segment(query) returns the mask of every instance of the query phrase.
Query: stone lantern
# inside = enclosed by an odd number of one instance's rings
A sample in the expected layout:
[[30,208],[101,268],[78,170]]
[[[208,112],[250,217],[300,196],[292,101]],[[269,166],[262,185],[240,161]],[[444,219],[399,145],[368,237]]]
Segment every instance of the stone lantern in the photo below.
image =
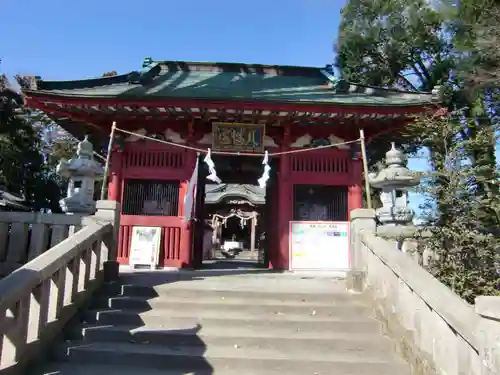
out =
[[88,141],[88,136],[78,144],[76,156],[68,161],[63,158],[57,167],[57,173],[63,177],[69,179],[66,199],[61,199],[60,204],[64,212],[69,213],[83,213],[94,214],[96,203],[93,198],[94,194],[94,186],[96,181],[102,180],[104,173],[104,169],[94,160],[93,153],[94,152],[92,144]]
[[394,232],[395,229],[403,229],[404,226],[411,226],[415,212],[408,206],[409,200],[409,188],[416,186],[420,183],[420,178],[409,170],[406,166],[406,158],[402,151],[396,149],[394,141],[392,144],[391,149],[387,152],[385,161],[386,167],[377,173],[371,173],[368,180],[371,186],[381,190],[380,197],[383,206],[375,211],[381,226],[377,229],[377,233],[384,232]]

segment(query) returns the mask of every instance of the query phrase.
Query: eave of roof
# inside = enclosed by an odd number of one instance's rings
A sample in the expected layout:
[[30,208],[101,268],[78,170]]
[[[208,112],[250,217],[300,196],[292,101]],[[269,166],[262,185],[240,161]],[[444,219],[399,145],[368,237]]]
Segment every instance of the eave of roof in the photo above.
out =
[[113,99],[158,100],[178,99],[236,101],[240,100],[300,104],[368,106],[424,106],[437,102],[434,93],[412,92],[360,85],[342,81],[334,82],[319,68],[227,63],[194,63],[175,61],[163,61],[153,63],[143,71],[107,77],[73,81],[48,81],[38,80],[36,89],[30,88],[23,90],[26,95],[67,98],[77,98],[99,100]]
[[26,204],[26,202],[24,198],[14,194],[8,192],[2,191],[0,188],[0,206],[7,208],[18,209],[18,210],[29,211],[29,207]]

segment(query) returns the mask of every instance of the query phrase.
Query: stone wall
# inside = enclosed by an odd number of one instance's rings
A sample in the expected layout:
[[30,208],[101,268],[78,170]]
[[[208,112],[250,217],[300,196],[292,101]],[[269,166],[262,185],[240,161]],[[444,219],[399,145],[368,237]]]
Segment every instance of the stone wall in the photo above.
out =
[[430,274],[399,249],[396,242],[377,237],[375,228],[375,211],[365,209],[352,211],[352,240],[355,263],[351,272],[351,288],[366,292],[369,297],[374,300],[378,318],[383,322],[388,334],[396,340],[399,351],[412,366],[413,374],[480,375],[500,375],[499,339],[500,320],[494,316],[500,316],[500,297],[479,297],[477,305],[478,312]]

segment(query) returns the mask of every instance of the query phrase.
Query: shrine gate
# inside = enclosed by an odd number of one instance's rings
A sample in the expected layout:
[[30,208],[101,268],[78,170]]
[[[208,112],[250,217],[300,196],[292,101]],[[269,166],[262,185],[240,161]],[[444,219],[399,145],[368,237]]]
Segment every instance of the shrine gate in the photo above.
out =
[[116,122],[117,131],[114,138],[108,189],[108,199],[120,201],[122,206],[119,246],[119,262],[128,264],[132,226],[153,226],[162,228],[160,265],[171,267],[199,267],[201,260],[201,220],[184,221],[184,201],[197,160],[200,166],[199,170],[195,218],[203,211],[204,184],[208,173],[202,161],[209,147],[220,158],[234,159],[244,154],[259,154],[255,158],[260,164],[264,150],[277,155],[271,156],[271,178],[267,184],[268,224],[268,267],[275,269],[288,269],[289,243],[289,221],[294,220],[348,220],[350,210],[362,207],[362,164],[359,151],[359,130],[363,128],[368,140],[380,134],[389,133],[412,120],[412,116],[435,105],[432,93],[408,92],[359,85],[335,79],[328,67],[322,68],[225,63],[207,63],[172,61],[153,61],[147,59],[142,70],[125,74],[84,80],[57,82],[34,79],[23,87],[28,106],[42,110],[77,138],[89,133],[96,148],[107,146],[112,123]]

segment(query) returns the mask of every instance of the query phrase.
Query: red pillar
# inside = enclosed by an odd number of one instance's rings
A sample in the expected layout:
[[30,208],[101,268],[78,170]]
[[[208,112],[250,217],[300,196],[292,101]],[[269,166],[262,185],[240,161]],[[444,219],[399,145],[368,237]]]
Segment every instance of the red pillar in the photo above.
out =
[[350,212],[355,209],[359,208],[363,208],[362,185],[363,172],[362,163],[361,159],[352,160],[352,171],[351,184],[348,190],[348,198],[349,218],[350,220]]
[[[122,182],[123,152],[119,151],[115,149],[111,155],[109,176],[108,191],[107,199],[116,201],[122,204]],[[117,252],[118,262],[121,264],[128,264],[128,257],[124,254],[128,254],[128,250],[123,248],[127,247],[128,241],[124,241],[124,237],[128,237],[128,232],[126,232],[126,236],[123,232],[124,228],[120,226],[118,234]]]
[[122,165],[123,153],[117,150],[112,151],[110,167],[110,178],[108,186],[108,200],[113,200],[121,203],[122,171]]
[[280,171],[278,177],[279,194],[278,197],[278,246],[274,261],[271,265],[272,269],[287,270],[289,266],[289,221],[292,220],[292,198],[291,200],[292,187],[290,179],[290,155],[282,155],[280,158]]
[[[285,154],[280,156],[280,160],[278,178],[278,214],[277,237],[276,249],[273,248],[273,256],[270,258],[271,262],[270,267],[274,269],[283,270],[288,270],[289,266],[289,223],[292,219],[292,212],[293,208],[292,197],[293,187],[291,181],[290,154]],[[287,124],[284,129],[283,141],[281,145],[280,151],[288,151],[290,142],[290,126]]]

